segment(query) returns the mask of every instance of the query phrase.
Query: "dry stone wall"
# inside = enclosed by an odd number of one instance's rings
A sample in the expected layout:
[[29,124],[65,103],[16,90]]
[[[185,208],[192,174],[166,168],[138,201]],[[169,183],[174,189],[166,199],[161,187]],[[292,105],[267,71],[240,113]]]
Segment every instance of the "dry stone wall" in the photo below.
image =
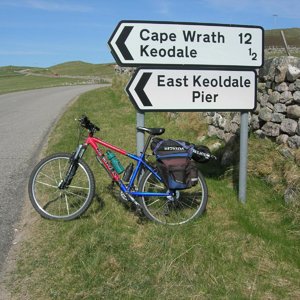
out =
[[[285,144],[291,148],[300,148],[300,58],[290,57],[279,57],[266,61],[264,67],[259,70],[257,98],[257,106],[255,111],[249,114],[249,126],[252,131],[260,137],[268,137],[273,139],[279,144]],[[240,122],[240,113],[205,113],[209,125],[208,130],[208,135],[211,136],[215,135],[227,142],[238,134]]]

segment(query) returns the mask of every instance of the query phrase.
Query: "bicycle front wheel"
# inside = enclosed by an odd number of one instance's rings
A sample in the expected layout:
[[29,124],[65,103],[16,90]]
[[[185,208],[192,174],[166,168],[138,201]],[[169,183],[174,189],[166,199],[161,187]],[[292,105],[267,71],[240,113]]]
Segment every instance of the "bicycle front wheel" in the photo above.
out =
[[76,218],[85,212],[91,203],[95,192],[95,182],[93,174],[89,167],[83,160],[79,160],[78,164],[75,168],[75,173],[69,183],[62,188],[61,184],[66,177],[67,171],[74,167],[75,163],[70,160],[72,154],[64,153],[58,153],[45,158],[35,167],[30,176],[28,188],[30,201],[37,212],[42,216],[48,219],[67,220],[71,220]]
[[[198,171],[198,183],[194,186],[185,190],[178,190],[174,191],[174,195],[166,197],[151,196],[145,197],[147,196],[140,197],[140,203],[146,217],[153,221],[163,224],[174,225],[178,225],[186,223],[202,215],[206,207],[208,196],[207,186],[204,178],[202,174]],[[153,173],[148,170],[143,176],[139,184],[139,192],[143,192],[162,193],[167,191],[167,189],[163,183],[155,177]]]

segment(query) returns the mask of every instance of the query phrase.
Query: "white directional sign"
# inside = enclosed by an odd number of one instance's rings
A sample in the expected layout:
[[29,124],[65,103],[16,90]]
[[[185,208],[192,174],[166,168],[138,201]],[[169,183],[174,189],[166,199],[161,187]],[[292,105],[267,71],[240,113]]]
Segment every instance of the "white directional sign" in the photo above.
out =
[[225,25],[213,24],[187,23],[158,22],[136,21],[121,21],[118,25],[110,39],[109,43],[112,53],[119,65],[127,66],[150,65],[165,65],[216,66],[245,67],[258,68],[262,66],[263,62],[263,39],[264,33],[262,27],[254,26]]
[[133,77],[125,89],[134,105],[141,111],[227,111],[244,110],[249,111],[254,109],[256,105],[256,75],[255,71],[214,70],[201,69],[203,70],[181,69],[160,69],[139,69]]

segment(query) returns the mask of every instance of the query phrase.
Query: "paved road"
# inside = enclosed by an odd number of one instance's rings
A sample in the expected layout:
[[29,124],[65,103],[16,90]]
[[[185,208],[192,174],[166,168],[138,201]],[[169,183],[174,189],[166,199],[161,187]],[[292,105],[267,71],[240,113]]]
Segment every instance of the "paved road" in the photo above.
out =
[[95,88],[99,87],[99,85],[88,85],[86,86],[60,87],[43,89],[0,95],[0,274],[8,252],[10,248],[14,233],[13,226],[18,219],[22,208],[25,188],[28,180],[28,176],[35,162],[35,158],[38,154],[52,125],[58,118],[66,106],[73,98],[82,93]]

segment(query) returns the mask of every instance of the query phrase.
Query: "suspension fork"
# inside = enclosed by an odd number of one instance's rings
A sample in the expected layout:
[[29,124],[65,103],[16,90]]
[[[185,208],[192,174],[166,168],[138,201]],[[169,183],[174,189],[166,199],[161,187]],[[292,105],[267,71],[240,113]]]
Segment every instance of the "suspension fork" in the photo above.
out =
[[86,150],[87,146],[86,144],[80,144],[77,148],[75,152],[73,152],[69,160],[69,164],[70,164],[63,180],[62,179],[58,186],[59,189],[64,189],[68,187],[71,183],[73,178],[75,175],[78,168],[78,164],[79,160],[83,155]]

